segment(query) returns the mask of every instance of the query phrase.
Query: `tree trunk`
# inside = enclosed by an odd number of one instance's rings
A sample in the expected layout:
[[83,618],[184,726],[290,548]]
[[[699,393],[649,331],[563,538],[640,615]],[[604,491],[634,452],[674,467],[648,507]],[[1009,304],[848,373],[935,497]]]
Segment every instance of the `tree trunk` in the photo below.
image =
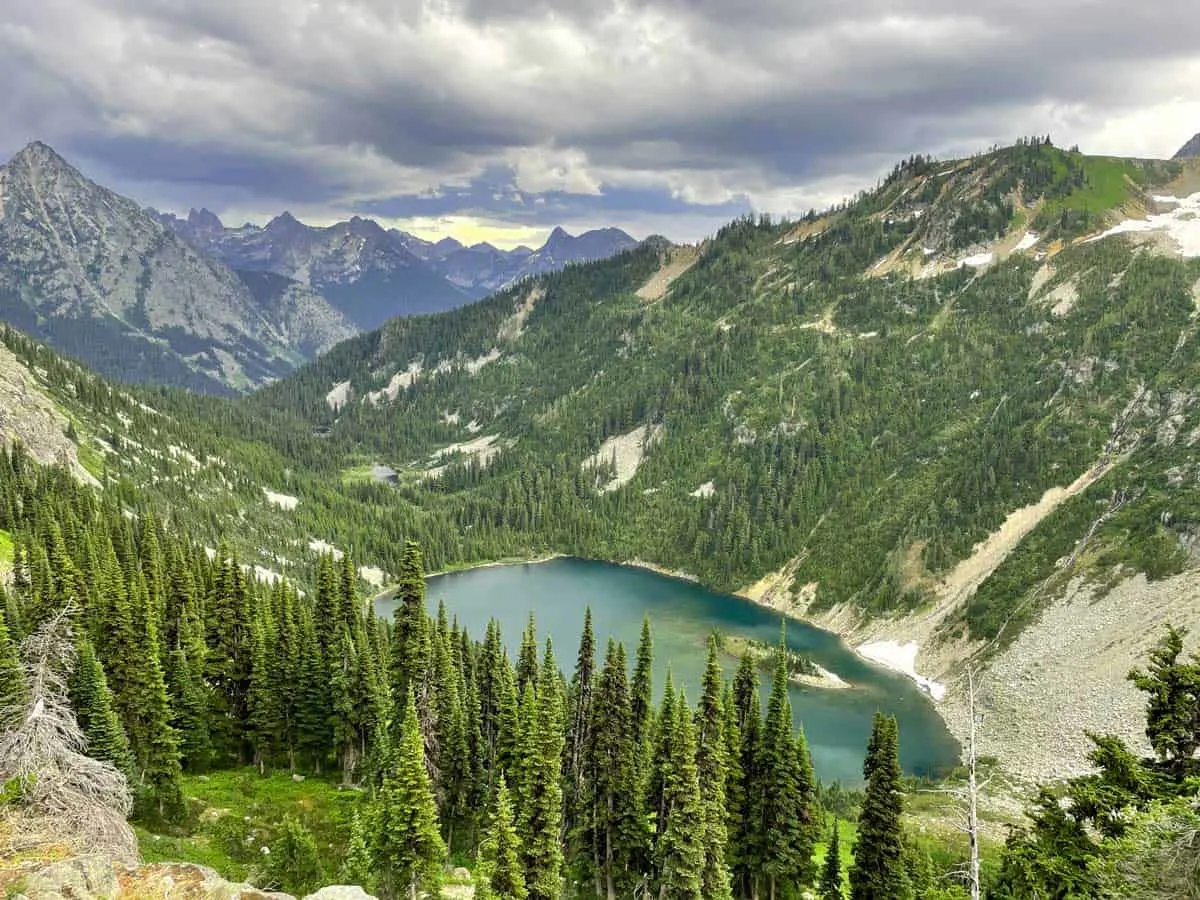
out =
[[976,720],[974,678],[973,668],[968,668],[968,696],[970,725],[968,747],[968,828],[970,855],[969,868],[969,883],[971,900],[980,900],[981,893],[980,878],[980,859],[977,802],[978,785],[977,787]]

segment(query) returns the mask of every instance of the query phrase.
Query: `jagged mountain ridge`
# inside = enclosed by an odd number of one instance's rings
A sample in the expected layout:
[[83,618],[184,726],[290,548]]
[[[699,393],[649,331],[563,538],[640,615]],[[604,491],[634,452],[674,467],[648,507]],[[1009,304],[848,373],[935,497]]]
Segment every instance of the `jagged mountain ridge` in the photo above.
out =
[[306,288],[297,288],[262,306],[238,277],[224,265],[194,250],[136,203],[90,181],[46,145],[33,142],[0,169],[0,316],[117,379],[160,381],[212,392],[251,388],[286,373],[306,357],[300,348],[324,349],[354,333],[344,318]]
[[439,312],[469,303],[529,276],[557,270],[569,264],[603,259],[637,246],[637,241],[618,228],[597,229],[574,237],[557,227],[544,246],[536,251],[524,246],[505,251],[483,242],[468,247],[449,237],[434,243],[396,229],[385,229],[373,220],[358,217],[323,228],[306,225],[286,211],[261,227],[250,225],[227,229],[210,210],[191,210],[185,220],[168,213],[157,215],[197,248],[214,255],[235,270],[271,271],[307,284],[324,295],[367,331],[395,316]]

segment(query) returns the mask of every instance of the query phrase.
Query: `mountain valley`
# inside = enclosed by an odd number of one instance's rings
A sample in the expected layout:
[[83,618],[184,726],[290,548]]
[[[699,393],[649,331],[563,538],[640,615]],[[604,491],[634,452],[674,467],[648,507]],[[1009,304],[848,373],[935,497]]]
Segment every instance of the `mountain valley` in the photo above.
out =
[[[417,590],[421,573],[560,555],[654,567],[829,629],[867,658],[916,679],[956,738],[966,744],[983,712],[976,750],[1000,776],[994,804],[1010,809],[1045,784],[1094,771],[1088,731],[1117,734],[1135,753],[1148,752],[1141,687],[1124,678],[1162,638],[1163,624],[1200,627],[1200,159],[1144,160],[1089,156],[1035,138],[959,160],[911,157],[853,200],[794,221],[744,216],[694,247],[594,231],[575,239],[558,230],[538,252],[424,242],[361,219],[315,229],[283,214],[264,227],[227,228],[209,212],[158,218],[88,183],[40,145],[0,171],[0,280],[18,264],[29,278],[0,281],[0,441],[20,443],[38,465],[63,463],[80,485],[99,485],[97,508],[123,557],[152,520],[185,540],[173,551],[213,596],[241,577],[264,599],[258,640],[291,620],[287,583],[335,605],[364,684],[379,638],[343,598]],[[55,547],[51,529],[14,515],[47,487],[13,462],[13,510],[0,509],[13,573],[30,545]],[[371,319],[408,289],[437,314]],[[58,321],[102,321],[116,349],[93,350],[94,333],[71,338]],[[155,346],[143,379],[129,374],[128,346]],[[337,759],[358,766],[358,736]],[[62,486],[64,510],[87,506]],[[204,304],[185,269],[208,286]],[[78,511],[64,516],[70,530],[88,519]]]

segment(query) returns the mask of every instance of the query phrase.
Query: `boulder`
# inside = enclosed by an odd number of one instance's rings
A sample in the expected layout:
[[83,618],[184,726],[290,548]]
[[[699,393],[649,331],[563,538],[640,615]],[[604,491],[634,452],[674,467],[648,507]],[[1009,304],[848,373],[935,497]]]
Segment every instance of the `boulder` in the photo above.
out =
[[322,888],[316,892],[307,896],[303,900],[377,900],[373,896],[366,893],[362,887],[355,885],[330,885]]
[[104,900],[114,897],[118,890],[118,877],[111,859],[100,856],[80,856],[45,866],[23,877],[22,892],[29,900]]

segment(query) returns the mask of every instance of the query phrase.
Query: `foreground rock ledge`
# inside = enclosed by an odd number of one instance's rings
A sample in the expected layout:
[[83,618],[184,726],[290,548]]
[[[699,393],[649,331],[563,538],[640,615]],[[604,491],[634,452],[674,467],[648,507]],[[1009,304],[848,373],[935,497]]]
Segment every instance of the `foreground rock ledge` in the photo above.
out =
[[[212,869],[194,864],[173,863],[126,865],[101,856],[82,856],[51,863],[40,861],[21,863],[9,868],[0,868],[0,894],[13,900],[296,900],[288,894],[265,891],[248,884],[228,882]],[[375,900],[358,886],[328,886],[309,896],[304,900]]]

